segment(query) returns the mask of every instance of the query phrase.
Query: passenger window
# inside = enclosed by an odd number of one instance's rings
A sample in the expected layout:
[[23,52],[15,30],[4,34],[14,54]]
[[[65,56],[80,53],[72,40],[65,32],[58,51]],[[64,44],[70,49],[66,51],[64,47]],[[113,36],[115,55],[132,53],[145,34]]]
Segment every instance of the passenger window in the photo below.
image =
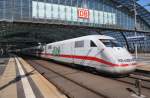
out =
[[52,46],[50,45],[49,44],[48,49],[52,49]]
[[92,41],[90,41],[90,47],[97,47],[95,43]]
[[75,48],[79,48],[84,47],[84,41],[76,41],[75,44]]

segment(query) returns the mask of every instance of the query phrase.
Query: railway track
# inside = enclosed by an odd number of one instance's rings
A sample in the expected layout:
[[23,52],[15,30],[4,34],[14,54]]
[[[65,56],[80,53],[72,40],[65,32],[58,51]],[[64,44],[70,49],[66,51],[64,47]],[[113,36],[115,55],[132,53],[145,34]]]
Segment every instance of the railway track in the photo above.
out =
[[138,80],[141,80],[142,83],[141,84],[142,87],[150,90],[150,78],[149,73],[144,73],[140,71],[136,71],[132,73],[127,77],[119,78],[115,79],[115,80],[129,84],[134,85],[136,84],[134,83]]
[[114,80],[128,84],[135,86],[136,85],[136,81],[139,80],[141,80],[141,86],[146,89],[150,90],[150,78],[148,77],[144,77],[139,75],[131,74],[127,77],[122,78],[118,78],[114,79]]
[[[103,88],[103,85],[101,89],[98,87],[98,85],[102,84],[97,82],[100,81],[101,78],[107,80],[103,82],[117,84],[125,85],[122,87],[127,88],[134,88],[134,83],[133,78],[128,79],[124,78],[112,79],[107,78],[98,75],[94,75],[90,73],[88,73],[78,70],[70,68],[69,68],[65,66],[60,65],[45,61],[41,60],[27,60],[29,64],[30,64],[44,76],[64,93],[69,97],[71,98],[130,98],[128,95],[128,97],[126,96],[127,94],[125,93],[126,95],[121,95],[125,97],[115,97],[120,95],[114,94],[117,92],[106,92],[102,90],[104,89],[108,89],[109,88],[109,84],[108,83],[108,87],[105,87]],[[149,90],[149,87],[147,88],[144,86],[145,87],[144,89],[148,89],[146,91],[148,94]],[[130,87],[125,87],[128,85]],[[62,85],[63,82],[63,87]],[[85,93],[80,93],[83,92]],[[148,95],[149,96],[150,98],[150,95]],[[134,97],[130,97],[132,98]],[[94,83],[95,82],[97,83]],[[79,92],[76,92],[77,91]]]
[[[109,97],[98,92],[83,85],[81,84],[83,83],[79,83],[72,80],[67,77],[66,76],[59,73],[55,71],[48,67],[42,65],[36,62],[31,61],[27,61],[31,64],[32,64],[32,66],[36,69],[42,74],[49,80],[48,76],[44,75],[43,71],[38,69],[39,66],[36,65],[40,65],[40,67],[44,67],[43,68],[52,72],[57,75],[59,75],[56,77],[60,77],[58,76],[62,77],[62,81],[64,78],[65,81],[70,82],[71,82],[72,86],[77,87],[79,91],[82,91],[85,90],[85,92],[88,92],[85,94],[90,93],[92,94],[89,94],[90,96],[86,96],[82,94],[81,95],[80,92],[79,93],[79,94],[76,94],[76,95],[71,92],[65,90],[65,89],[58,87],[58,86],[54,81],[50,80],[52,82],[64,93],[70,98],[85,98],[83,97],[87,98],[91,96],[93,96],[93,98],[109,98]],[[76,96],[77,95],[79,96]]]

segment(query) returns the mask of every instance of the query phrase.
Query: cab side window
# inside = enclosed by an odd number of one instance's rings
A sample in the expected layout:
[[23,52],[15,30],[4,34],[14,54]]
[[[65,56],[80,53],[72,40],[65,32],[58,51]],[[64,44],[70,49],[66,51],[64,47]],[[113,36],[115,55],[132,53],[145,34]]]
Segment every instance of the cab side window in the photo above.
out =
[[90,47],[97,47],[95,43],[92,41],[90,41]]

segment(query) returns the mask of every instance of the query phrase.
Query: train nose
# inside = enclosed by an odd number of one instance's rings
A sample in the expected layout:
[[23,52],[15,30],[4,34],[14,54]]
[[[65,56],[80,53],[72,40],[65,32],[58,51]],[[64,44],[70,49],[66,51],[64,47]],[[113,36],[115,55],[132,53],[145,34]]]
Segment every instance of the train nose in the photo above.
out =
[[115,72],[115,73],[120,74],[125,74],[130,73],[134,71],[135,71],[136,67],[135,65],[129,65],[127,66],[122,66],[116,67],[114,68]]
[[115,58],[118,59],[125,59],[132,58],[128,51],[127,50],[123,48],[116,47],[112,49],[112,53]]

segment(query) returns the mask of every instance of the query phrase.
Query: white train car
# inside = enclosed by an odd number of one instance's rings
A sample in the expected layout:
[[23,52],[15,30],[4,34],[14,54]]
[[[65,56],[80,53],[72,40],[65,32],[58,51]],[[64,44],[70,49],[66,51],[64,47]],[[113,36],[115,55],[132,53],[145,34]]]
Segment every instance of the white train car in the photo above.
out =
[[[89,36],[85,36],[67,40],[51,43],[46,45],[42,47],[41,52],[37,55],[38,57],[40,53],[41,58],[42,57],[52,59],[58,61],[69,63],[71,63],[83,66],[87,66],[95,69],[99,71],[102,71],[107,72],[113,74],[126,74],[131,72],[135,70],[136,66],[136,64],[133,58],[129,52],[123,47],[119,45],[117,41],[113,38],[108,36],[100,35],[87,35]],[[41,48],[41,46],[36,47],[39,48]]]

